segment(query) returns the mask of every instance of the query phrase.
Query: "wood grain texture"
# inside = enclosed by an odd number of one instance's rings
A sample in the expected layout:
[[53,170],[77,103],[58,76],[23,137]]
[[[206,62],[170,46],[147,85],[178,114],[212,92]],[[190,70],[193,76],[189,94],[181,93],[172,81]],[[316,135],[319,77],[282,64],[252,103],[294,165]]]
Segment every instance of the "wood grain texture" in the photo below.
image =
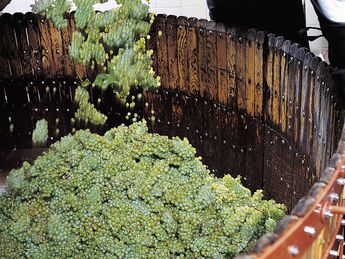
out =
[[50,22],[45,20],[45,17],[41,16],[40,15],[38,22],[38,24],[40,32],[40,39],[41,47],[42,63],[43,71],[45,75],[46,78],[52,78],[56,76],[56,67],[54,64],[54,62],[52,50],[52,41],[50,31]]
[[206,92],[208,97],[212,100],[217,101],[218,99],[218,93],[217,74],[218,76],[217,67],[217,62],[218,64],[217,55],[217,42],[216,44],[217,39],[216,34],[217,34],[216,29],[216,23],[213,21],[209,21],[206,25],[206,47],[207,77],[207,87]]
[[265,100],[264,95],[264,46],[265,36],[264,32],[260,31],[256,33],[255,38],[255,49],[254,53],[255,57],[255,75],[254,84],[255,108],[254,110],[256,119],[263,120],[263,116],[264,112],[263,109]]
[[205,97],[203,96],[207,95],[206,92],[208,87],[207,80],[207,66],[206,45],[206,28],[207,20],[203,19],[201,19],[197,21],[197,25],[198,31],[197,37],[198,52],[197,50],[198,56],[198,60],[199,70],[198,68],[199,74],[199,93],[201,97]]
[[29,45],[29,43],[27,35],[27,21],[24,14],[20,13],[15,13],[13,16],[14,22],[15,34],[16,36],[18,49],[17,50],[19,59],[20,59],[22,70],[22,77],[25,78],[31,77],[33,75],[33,71],[30,52]]
[[255,92],[255,73],[256,69],[255,60],[255,56],[256,46],[255,41],[256,31],[253,29],[251,29],[246,32],[245,47],[246,49],[245,70],[244,77],[244,83],[246,86],[246,113],[254,118],[255,114],[255,103],[256,99]]
[[188,59],[187,52],[188,54],[187,43],[187,35],[188,31],[187,24],[187,17],[182,16],[177,18],[177,44],[178,58],[177,56],[178,64],[179,90],[188,92],[190,87],[189,79],[188,64]]
[[169,78],[169,89],[178,89],[179,85],[178,64],[178,58],[177,37],[177,17],[170,14],[167,18],[166,28],[167,32],[168,54]]
[[246,67],[246,55],[247,55],[245,46],[246,46],[245,40],[246,36],[246,32],[244,31],[239,31],[237,32],[236,43],[236,53],[235,74],[236,78],[237,98],[237,108],[241,111],[245,112],[246,108],[247,97],[246,94],[246,82],[244,81],[245,77]]
[[272,113],[273,123],[272,127],[276,130],[281,130],[281,104],[280,106],[281,98],[281,88],[280,90],[281,82],[281,70],[283,69],[281,66],[282,55],[282,51],[283,37],[278,36],[275,40],[274,44],[273,65],[273,88],[272,86],[273,94],[273,100]]
[[5,14],[1,16],[2,20],[3,31],[3,35],[6,46],[6,51],[8,55],[8,56],[10,71],[11,78],[20,78],[23,74],[22,66],[20,60],[18,50],[18,43],[15,32],[13,16],[9,14]]
[[188,68],[187,68],[189,75],[189,83],[190,93],[193,94],[198,94],[199,92],[199,63],[198,56],[199,58],[198,51],[198,37],[197,19],[195,18],[189,18],[187,22],[188,29],[187,36],[187,58]]
[[39,23],[38,17],[33,13],[29,12],[31,13],[26,13],[25,16],[27,23],[27,34],[31,59],[33,78],[38,79],[42,77],[44,72],[43,70],[42,59],[42,55],[41,51],[42,49],[40,39],[41,37],[38,23]]
[[229,90],[230,98],[228,104],[228,106],[232,108],[233,109],[237,108],[237,95],[236,80],[235,73],[236,75],[235,68],[237,55],[236,54],[236,29],[235,27],[227,26],[226,30],[227,32],[227,50],[226,54],[227,60],[227,69],[229,76]]
[[273,101],[274,91],[273,87],[274,81],[273,82],[274,68],[274,53],[275,35],[271,34],[268,34],[267,47],[267,56],[264,63],[265,65],[265,82],[266,86],[265,103],[265,121],[270,124],[274,123],[273,122]]
[[217,81],[218,89],[218,95],[217,100],[221,103],[225,105],[228,105],[230,101],[230,80],[229,73],[227,69],[227,44],[226,25],[218,22],[216,31],[217,30],[216,34],[217,38],[217,47],[216,45],[217,53],[217,73],[218,83]]
[[291,43],[289,40],[285,40],[282,45],[281,71],[281,77],[280,75],[281,80],[280,87],[280,104],[281,108],[280,119],[282,135],[286,138],[288,138],[287,129],[288,131],[288,116],[287,112],[288,106],[288,91],[289,83],[288,85],[289,79],[289,54]]

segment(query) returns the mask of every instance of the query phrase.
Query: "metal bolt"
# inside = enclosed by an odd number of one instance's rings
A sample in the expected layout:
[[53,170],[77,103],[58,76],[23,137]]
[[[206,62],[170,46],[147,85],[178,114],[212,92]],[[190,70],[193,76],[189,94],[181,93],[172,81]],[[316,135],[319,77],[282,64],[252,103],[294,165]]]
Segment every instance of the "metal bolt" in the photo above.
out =
[[310,236],[314,236],[316,232],[315,228],[313,227],[307,226],[304,228],[304,232],[310,235]]
[[325,210],[323,214],[325,218],[330,218],[334,215],[333,214],[330,210],[326,210],[326,212]]
[[299,250],[297,246],[293,245],[294,246],[289,246],[288,249],[289,253],[293,256],[294,256],[298,255],[300,251]]
[[337,178],[337,182],[339,185],[343,185],[344,187],[345,183],[345,178],[339,178],[338,180]]
[[330,193],[329,196],[331,202],[334,203],[338,201],[339,199],[339,195],[336,193]]
[[344,236],[340,235],[336,235],[336,240],[344,240]]

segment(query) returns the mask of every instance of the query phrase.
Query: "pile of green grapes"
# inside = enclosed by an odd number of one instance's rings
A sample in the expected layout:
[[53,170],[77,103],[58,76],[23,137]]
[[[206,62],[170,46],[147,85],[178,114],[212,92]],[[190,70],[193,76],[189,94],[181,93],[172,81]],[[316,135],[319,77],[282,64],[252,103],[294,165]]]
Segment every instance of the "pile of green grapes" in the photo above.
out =
[[[105,12],[96,12],[93,6],[98,3],[108,2],[104,0],[73,0],[73,4],[77,7],[74,16],[77,31],[73,32],[72,41],[69,50],[70,56],[80,64],[88,64],[94,69],[101,67],[101,71],[97,70],[97,75],[93,83],[88,80],[83,82],[82,87],[79,87],[79,94],[82,90],[86,96],[87,87],[99,87],[103,89],[111,87],[117,96],[124,99],[128,96],[132,87],[141,87],[144,91],[150,88],[159,86],[160,82],[160,78],[156,76],[152,68],[152,61],[151,57],[154,51],[146,49],[146,41],[155,16],[149,10],[149,6],[140,0],[116,0],[118,7]],[[52,20],[55,26],[60,29],[66,27],[68,22],[63,16],[72,9],[72,0],[37,0],[32,8],[36,12],[44,12],[47,18]],[[94,108],[86,111],[85,106],[85,102],[80,102],[76,100],[81,110],[77,112],[76,118],[86,120],[95,124],[104,124],[107,117],[101,114]],[[89,104],[87,108],[91,107]]]
[[0,258],[212,258],[232,257],[250,249],[259,237],[272,230],[285,215],[286,207],[271,200],[263,200],[262,192],[258,191],[253,194],[240,184],[240,179],[227,175],[222,178],[217,178],[210,173],[187,140],[176,137],[172,138],[149,133],[145,122],[137,122],[128,127],[120,126],[109,131],[103,136],[91,133],[87,130],[81,130],[58,141],[31,165],[25,162],[20,169],[12,170],[7,180],[6,189],[0,196]]

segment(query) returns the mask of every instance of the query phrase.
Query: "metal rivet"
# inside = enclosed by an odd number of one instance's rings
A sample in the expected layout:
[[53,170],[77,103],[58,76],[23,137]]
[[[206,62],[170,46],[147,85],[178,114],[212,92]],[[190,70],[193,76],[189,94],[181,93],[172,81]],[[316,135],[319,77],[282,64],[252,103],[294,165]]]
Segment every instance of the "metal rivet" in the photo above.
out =
[[340,235],[336,235],[336,240],[344,240],[344,236]]
[[299,250],[297,246],[293,245],[294,246],[289,246],[288,248],[288,252],[293,256],[294,256],[298,255],[300,251]]
[[333,217],[333,213],[329,210],[325,210],[323,214],[325,218],[329,218]]
[[330,193],[328,197],[329,197],[330,201],[333,203],[337,202],[339,199],[339,195],[336,193]]
[[338,180],[337,178],[337,183],[340,185],[345,185],[345,178],[339,178]]
[[310,236],[314,236],[316,232],[315,228],[313,227],[307,226],[304,228],[304,232],[310,235]]

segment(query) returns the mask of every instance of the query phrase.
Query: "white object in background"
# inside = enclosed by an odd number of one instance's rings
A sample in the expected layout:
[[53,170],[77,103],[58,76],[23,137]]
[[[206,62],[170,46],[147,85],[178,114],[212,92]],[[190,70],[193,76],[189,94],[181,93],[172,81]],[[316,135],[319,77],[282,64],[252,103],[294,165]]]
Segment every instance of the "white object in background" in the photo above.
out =
[[[3,13],[8,13],[12,14],[16,12],[26,13],[27,12],[31,11],[31,5],[34,4],[35,0],[13,0],[4,8]],[[101,4],[96,4],[94,5],[94,9],[100,11],[104,11],[112,9],[119,6],[114,0],[109,0],[105,3]],[[75,7],[73,3],[72,6],[72,10],[75,10]],[[142,1],[146,4],[145,0]]]
[[334,22],[341,23],[345,23],[345,0],[318,0],[318,2],[322,11],[328,19],[329,19]]
[[31,9],[30,5],[33,4],[34,1],[28,0],[11,0],[11,2],[4,8],[2,12],[5,13],[10,13],[12,14],[16,12],[25,13],[31,11]]

